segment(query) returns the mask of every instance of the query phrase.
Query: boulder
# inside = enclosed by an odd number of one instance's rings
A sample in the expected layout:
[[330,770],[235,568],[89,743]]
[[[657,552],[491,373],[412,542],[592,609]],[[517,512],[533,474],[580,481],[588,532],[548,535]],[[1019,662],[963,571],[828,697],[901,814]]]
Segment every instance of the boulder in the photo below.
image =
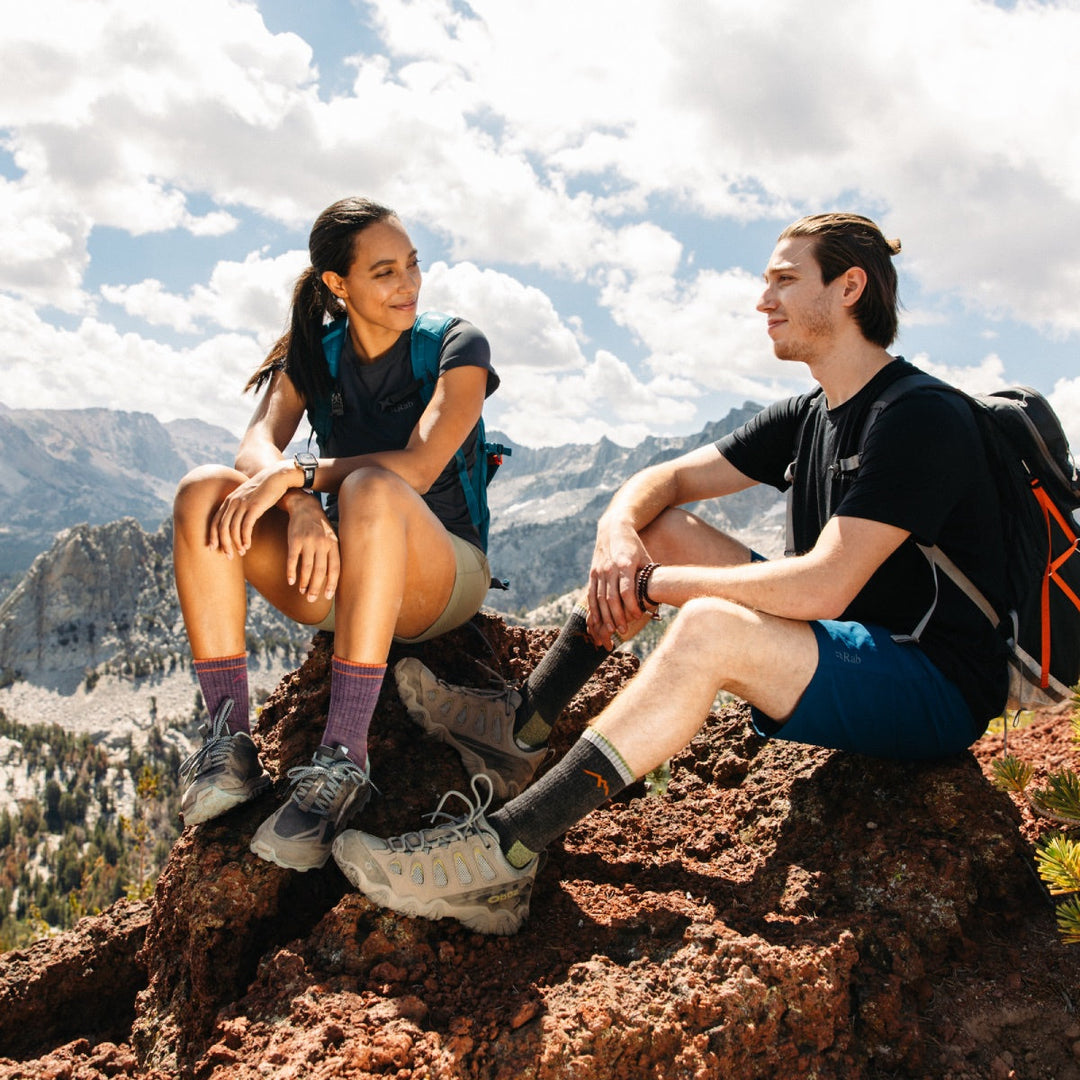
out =
[[[380,909],[352,889],[334,865],[303,875],[279,869],[248,853],[249,836],[287,790],[286,770],[307,761],[321,734],[327,704],[331,638],[319,634],[304,666],[285,679],[263,709],[256,733],[276,791],[216,822],[185,831],[172,853],[147,912],[143,945],[113,958],[115,1016],[134,1018],[127,1033],[78,1024],[53,1029],[22,1005],[19,1040],[0,1032],[0,1076],[263,1078],[558,1078],[867,1077],[892,1070],[920,1076],[927,1048],[919,1021],[941,973],[973,954],[972,939],[1022,913],[1036,890],[1012,802],[991,787],[970,753],[936,763],[901,765],[761,739],[751,730],[747,708],[733,703],[712,714],[690,746],[674,759],[663,794],[636,783],[553,845],[536,882],[530,918],[514,938],[484,938],[451,921],[411,920]],[[363,829],[384,835],[417,827],[447,789],[469,790],[455,752],[423,738],[406,716],[390,678],[380,700],[370,742],[374,779],[380,793],[359,819]],[[524,678],[554,636],[485,616],[439,641],[408,649],[445,679],[479,685],[488,677],[478,660],[510,679]],[[567,709],[553,735],[554,761],[635,670],[636,660],[620,655],[609,660]],[[0,1003],[27,974],[27,955],[46,973],[54,942],[0,958]],[[89,998],[72,977],[66,1010],[76,1013]],[[91,941],[87,920],[65,938]]]

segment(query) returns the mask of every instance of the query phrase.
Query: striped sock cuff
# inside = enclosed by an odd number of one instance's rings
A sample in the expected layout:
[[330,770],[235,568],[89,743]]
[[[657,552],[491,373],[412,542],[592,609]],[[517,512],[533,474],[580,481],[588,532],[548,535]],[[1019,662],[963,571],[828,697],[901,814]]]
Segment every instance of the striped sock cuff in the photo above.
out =
[[385,663],[379,664],[374,664],[355,662],[333,655],[332,660],[332,673],[347,677],[364,678],[375,678],[381,681],[384,677],[387,665]]
[[246,652],[234,655],[223,657],[203,659],[193,659],[193,665],[196,673],[204,673],[230,671],[240,669],[246,670],[247,658]]
[[611,764],[626,786],[632,784],[637,778],[615,746],[602,734],[592,727],[587,727],[582,733],[581,738],[588,742],[600,752]]

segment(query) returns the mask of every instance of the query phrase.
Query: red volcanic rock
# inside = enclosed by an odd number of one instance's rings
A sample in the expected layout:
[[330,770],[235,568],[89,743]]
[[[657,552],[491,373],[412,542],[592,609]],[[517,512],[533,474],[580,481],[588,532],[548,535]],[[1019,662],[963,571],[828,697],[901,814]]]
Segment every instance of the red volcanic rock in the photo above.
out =
[[120,900],[102,915],[82,919],[74,930],[0,956],[0,1057],[32,1056],[81,1036],[98,1041],[127,1038],[134,1015],[134,996],[145,983],[145,973],[135,959],[143,941],[149,920],[149,905]]
[[[281,684],[260,716],[257,734],[277,791],[217,822],[187,831],[175,847],[149,909],[139,908],[146,939],[135,959],[136,931],[129,928],[127,952],[83,922],[69,936],[66,955],[112,956],[117,1025],[42,1027],[40,1038],[0,1046],[0,1077],[266,1078],[563,1078],[866,1077],[888,1075],[975,1078],[1005,1063],[1018,1034],[1002,1022],[997,1042],[966,1022],[986,1003],[971,992],[968,1017],[948,1013],[944,992],[989,955],[999,995],[1025,995],[1027,982],[1008,991],[1003,978],[1031,957],[1017,944],[1007,956],[993,950],[1022,913],[1039,912],[1040,953],[1069,978],[1077,971],[1046,927],[1046,908],[1033,879],[1013,802],[991,788],[972,754],[925,765],[899,765],[763,740],[752,733],[743,706],[724,707],[675,761],[666,795],[650,797],[639,782],[555,844],[534,890],[531,918],[515,938],[483,938],[450,921],[409,920],[379,909],[350,888],[332,862],[322,872],[291,873],[262,862],[246,850],[252,831],[287,789],[284,772],[308,759],[322,732],[328,691],[329,639],[321,635],[305,665]],[[416,827],[448,788],[469,789],[454,751],[421,738],[388,679],[372,731],[371,756],[379,797],[363,812],[361,826],[382,835]],[[482,617],[477,625],[411,650],[449,680],[481,684],[487,677],[477,660],[517,680],[529,672],[553,636]],[[47,1021],[16,983],[52,978],[49,1014],[75,1013],[88,999],[56,953],[58,939],[0,959],[0,1001],[21,1009],[15,1030]],[[552,740],[558,756],[634,670],[632,658],[610,660],[564,713]],[[1031,1013],[1046,1032],[1072,1030],[1051,988]],[[1017,1074],[1068,1076],[1077,1029],[1058,1070]]]

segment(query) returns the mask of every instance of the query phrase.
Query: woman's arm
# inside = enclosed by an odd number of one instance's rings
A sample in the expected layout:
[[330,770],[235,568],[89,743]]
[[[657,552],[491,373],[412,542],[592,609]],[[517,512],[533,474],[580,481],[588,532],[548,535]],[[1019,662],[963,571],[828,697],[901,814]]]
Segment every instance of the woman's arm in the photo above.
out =
[[335,491],[352,471],[366,465],[376,465],[394,472],[422,495],[429,490],[479,419],[486,393],[489,369],[472,365],[454,368],[438,377],[432,397],[413,430],[406,446],[400,450],[391,450],[341,458],[320,458],[315,483],[317,491]]
[[235,467],[250,478],[225,499],[211,523],[210,546],[230,557],[247,554],[255,522],[274,504],[289,514],[286,580],[313,601],[324,593],[329,598],[335,593],[340,571],[337,537],[319,501],[304,492],[300,486],[281,485],[281,494],[273,498],[274,486],[268,478],[288,473],[302,484],[303,474],[284,453],[303,419],[305,405],[290,378],[282,372],[276,372],[258,403],[237,452]]
[[[429,489],[480,417],[487,384],[487,369],[473,366],[455,368],[439,377],[432,397],[416,425],[405,448],[340,458],[320,458],[313,483],[316,490],[334,492],[345,478],[357,468],[372,465],[393,471],[422,495]],[[303,487],[304,473],[280,453],[295,430],[300,414],[293,405],[300,399],[285,376],[274,377],[289,384],[275,395],[273,386],[267,396],[281,399],[269,402],[255,415],[242,443],[236,466],[241,472],[267,462],[226,498],[212,524],[212,535],[219,536],[225,554],[246,554],[255,524],[266,511]],[[290,514],[300,504],[288,503]],[[294,494],[313,503],[299,490]]]

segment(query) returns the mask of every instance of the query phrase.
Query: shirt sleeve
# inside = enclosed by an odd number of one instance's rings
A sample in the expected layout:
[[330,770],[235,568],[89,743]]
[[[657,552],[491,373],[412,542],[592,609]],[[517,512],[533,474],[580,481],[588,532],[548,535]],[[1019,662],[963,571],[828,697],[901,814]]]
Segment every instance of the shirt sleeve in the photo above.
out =
[[464,320],[459,319],[451,325],[444,336],[439,355],[439,375],[458,367],[475,366],[485,368],[488,373],[485,397],[491,396],[500,384],[500,378],[492,367],[490,345],[485,335],[472,324]]
[[784,492],[789,486],[785,473],[794,456],[800,416],[808,401],[807,394],[777,402],[764,409],[739,428],[718,440],[715,445],[723,457],[742,473],[751,479]]

